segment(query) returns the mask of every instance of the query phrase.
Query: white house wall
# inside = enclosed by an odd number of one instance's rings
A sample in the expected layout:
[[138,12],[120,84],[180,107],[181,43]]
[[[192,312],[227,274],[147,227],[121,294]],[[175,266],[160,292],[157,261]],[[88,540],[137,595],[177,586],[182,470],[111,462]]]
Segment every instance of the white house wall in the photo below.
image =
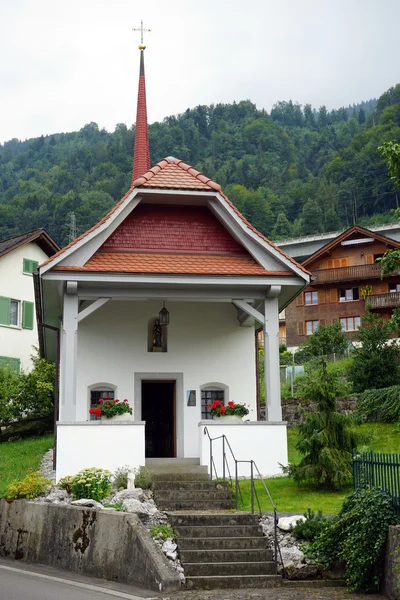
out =
[[[20,308],[22,312],[22,301],[34,302],[34,296],[33,275],[23,273],[23,259],[29,259],[41,263],[48,259],[47,254],[41,250],[36,243],[32,242],[15,249],[0,258],[0,296],[6,297],[20,301]],[[21,369],[28,370],[33,366],[30,357],[34,351],[33,346],[38,347],[38,336],[36,319],[34,319],[33,330],[20,327],[9,327],[0,325],[0,356],[4,356],[21,359]],[[20,325],[22,318],[20,313]]]
[[[157,316],[162,306],[161,302],[110,301],[79,323],[78,333],[77,388],[76,421],[88,420],[89,388],[98,384],[109,384],[115,387],[115,396],[121,399],[127,398],[134,405],[134,385],[135,373],[183,374],[183,394],[176,398],[178,419],[181,412],[183,419],[184,457],[198,457],[197,425],[201,418],[201,387],[211,383],[227,386],[229,395],[227,399],[250,404],[250,419],[256,420],[256,374],[254,329],[239,327],[236,310],[230,303],[168,303],[167,307],[170,313],[170,324],[168,328],[168,353],[152,353],[147,351],[148,320]],[[186,406],[186,390],[196,390],[197,402],[195,407]],[[135,409],[135,420],[141,420],[141,415]],[[178,420],[178,438],[182,436]],[[61,422],[63,417],[61,404]]]

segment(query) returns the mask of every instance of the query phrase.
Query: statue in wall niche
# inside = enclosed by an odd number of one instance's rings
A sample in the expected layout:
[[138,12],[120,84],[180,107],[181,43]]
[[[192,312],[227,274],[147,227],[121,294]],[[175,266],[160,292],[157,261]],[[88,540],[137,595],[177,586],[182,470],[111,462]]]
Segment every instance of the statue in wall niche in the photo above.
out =
[[153,327],[152,338],[152,346],[156,348],[161,348],[162,346],[162,331],[161,326],[159,322],[159,319],[155,319],[155,322]]

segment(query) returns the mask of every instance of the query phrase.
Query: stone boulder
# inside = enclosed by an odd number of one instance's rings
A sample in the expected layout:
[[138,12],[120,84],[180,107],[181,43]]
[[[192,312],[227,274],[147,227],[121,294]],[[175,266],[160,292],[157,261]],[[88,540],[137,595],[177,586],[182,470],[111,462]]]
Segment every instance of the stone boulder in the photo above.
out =
[[140,517],[147,517],[154,514],[158,512],[158,511],[154,503],[146,502],[141,502],[134,498],[130,498],[132,499],[127,499],[123,501],[122,507],[122,511],[125,512],[136,514]]
[[110,501],[109,504],[118,504],[127,500],[135,499],[141,502],[145,500],[145,496],[141,488],[135,488],[127,490],[129,489],[122,490],[116,493]]
[[66,490],[54,488],[43,500],[45,502],[56,504],[69,504],[71,501],[71,497]]
[[295,516],[281,517],[279,520],[277,525],[279,529],[283,530],[284,531],[291,531],[291,529],[295,527],[297,521],[304,521],[306,520],[304,516],[305,515],[293,515]]
[[103,509],[103,505],[99,502],[96,501],[92,499],[80,499],[71,502],[71,505],[86,507],[99,509]]

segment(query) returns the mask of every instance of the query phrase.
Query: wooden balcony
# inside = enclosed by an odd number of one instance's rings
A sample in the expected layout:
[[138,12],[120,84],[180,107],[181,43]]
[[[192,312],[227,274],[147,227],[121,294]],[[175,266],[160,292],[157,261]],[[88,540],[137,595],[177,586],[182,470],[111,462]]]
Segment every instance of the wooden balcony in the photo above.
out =
[[359,280],[380,278],[381,274],[381,264],[364,264],[362,265],[356,265],[338,268],[316,270],[312,272],[312,285],[321,285],[336,282],[355,281]]
[[390,292],[388,293],[378,294],[374,294],[366,296],[365,301],[365,306],[374,309],[388,308],[392,308],[400,306],[400,292]]

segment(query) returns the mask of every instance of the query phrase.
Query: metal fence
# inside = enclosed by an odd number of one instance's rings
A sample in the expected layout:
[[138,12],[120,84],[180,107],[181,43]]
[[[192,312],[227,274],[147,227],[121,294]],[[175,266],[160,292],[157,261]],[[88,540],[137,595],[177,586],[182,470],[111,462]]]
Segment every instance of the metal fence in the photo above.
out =
[[376,453],[372,451],[361,453],[353,450],[353,477],[354,489],[365,485],[369,485],[383,489],[392,496],[394,508],[397,514],[400,514],[400,454],[392,454]]

